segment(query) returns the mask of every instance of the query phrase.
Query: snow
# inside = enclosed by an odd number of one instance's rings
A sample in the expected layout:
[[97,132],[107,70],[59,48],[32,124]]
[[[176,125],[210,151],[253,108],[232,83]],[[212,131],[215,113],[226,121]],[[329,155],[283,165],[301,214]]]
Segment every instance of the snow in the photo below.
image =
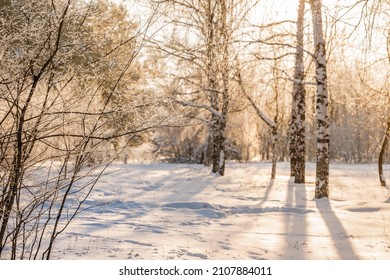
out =
[[221,177],[210,172],[210,168],[200,165],[174,164],[132,164],[126,165],[117,163],[110,167],[109,173],[100,180],[87,203],[87,207],[58,239],[55,245],[53,259],[98,259],[102,260],[125,259],[160,260],[164,259],[219,260],[250,259],[390,259],[390,207],[389,190],[380,186],[375,165],[330,165],[330,199],[314,200],[315,165],[308,163],[306,184],[294,184],[289,175],[289,163],[278,163],[276,180],[270,181],[271,163],[252,163],[248,164],[228,163],[225,176]]

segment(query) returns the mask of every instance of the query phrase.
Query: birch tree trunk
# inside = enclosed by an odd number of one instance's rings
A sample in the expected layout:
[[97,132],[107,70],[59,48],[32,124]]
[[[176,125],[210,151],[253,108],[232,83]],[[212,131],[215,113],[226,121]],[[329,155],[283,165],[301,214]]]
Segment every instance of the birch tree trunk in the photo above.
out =
[[379,154],[378,163],[378,169],[381,186],[386,187],[386,181],[383,170],[383,166],[384,158],[388,144],[390,136],[390,115],[387,120],[386,131],[382,142],[381,149]]
[[222,86],[222,104],[220,122],[220,136],[219,159],[219,173],[222,177],[225,172],[226,151],[225,150],[225,138],[226,140],[225,132],[226,128],[229,103],[229,84],[230,76],[229,53],[229,42],[230,32],[229,28],[227,15],[228,11],[227,9],[226,0],[222,0],[220,3],[221,7],[221,34],[222,56],[221,66]]
[[[217,86],[217,79],[216,75],[217,69],[215,56],[216,36],[217,36],[215,28],[215,13],[213,12],[214,6],[212,1],[208,0],[206,10],[206,23],[207,27],[206,44],[206,52],[207,62],[206,66],[207,78],[207,87],[206,89],[210,103],[211,108],[217,112],[219,112],[219,98]],[[208,153],[207,157],[211,157],[212,169],[214,173],[218,172],[218,143],[219,117],[215,114],[211,114],[211,123],[209,129],[210,130],[209,134]]]
[[290,154],[291,176],[295,177],[294,183],[305,183],[305,152],[306,148],[305,143],[305,115],[306,111],[305,104],[305,95],[306,93],[304,83],[305,76],[304,72],[303,33],[304,22],[305,0],[299,0],[298,16],[297,21],[297,32],[296,34],[297,42],[295,58],[294,79],[293,84],[293,96],[290,129],[290,141],[289,146],[290,150]]
[[[207,73],[207,90],[211,108],[216,112],[220,112],[220,100],[219,91],[217,87],[217,82],[218,64],[216,48],[217,46],[217,32],[215,8],[215,4],[212,0],[208,0],[206,10],[207,29],[206,45],[207,67],[206,69]],[[221,119],[219,115],[212,113],[211,122],[209,129],[210,130],[209,145],[211,154],[210,154],[212,166],[212,173],[219,173],[221,142]]]
[[[227,117],[229,102],[229,78],[230,74],[229,67],[229,29],[227,19],[228,8],[225,0],[218,1],[213,4],[213,1],[209,0],[208,2],[209,32],[209,47],[210,49],[208,58],[210,67],[209,72],[209,76],[215,77],[216,72],[220,76],[222,85],[220,90],[214,90],[210,92],[211,96],[211,105],[215,111],[219,112],[219,115],[213,115],[211,127],[213,146],[212,156],[213,160],[212,172],[217,173],[223,176],[225,172],[225,163],[226,159],[225,152],[225,132],[227,121]],[[220,11],[219,16],[215,19],[215,9]],[[210,84],[213,86],[216,88],[216,84]]]
[[315,198],[329,197],[329,129],[328,106],[327,74],[326,63],[326,53],[322,22],[322,0],[310,0],[310,5],[312,13],[313,23],[313,31],[315,51],[316,76],[317,92],[316,104],[317,128],[317,141],[316,164],[316,177]]

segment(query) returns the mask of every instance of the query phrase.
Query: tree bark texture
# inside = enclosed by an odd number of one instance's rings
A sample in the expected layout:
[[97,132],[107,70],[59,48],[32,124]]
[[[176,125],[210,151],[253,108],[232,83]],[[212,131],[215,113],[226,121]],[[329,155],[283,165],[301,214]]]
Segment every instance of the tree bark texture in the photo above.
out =
[[329,197],[329,144],[330,140],[329,131],[328,104],[327,76],[326,61],[326,53],[322,22],[322,0],[310,0],[313,22],[313,31],[315,50],[316,77],[317,91],[316,103],[317,129],[317,141],[316,164],[316,177],[315,198]]
[[306,154],[305,137],[305,115],[306,111],[305,98],[306,93],[304,83],[305,76],[304,69],[304,54],[303,49],[304,45],[303,40],[304,16],[305,8],[305,0],[299,0],[298,16],[297,21],[297,31],[296,36],[297,40],[296,45],[295,64],[294,73],[292,111],[291,116],[289,145],[290,149],[290,154],[291,176],[295,177],[294,183],[305,183],[305,158]]
[[230,69],[229,60],[229,41],[230,31],[228,25],[226,0],[222,0],[224,1],[220,1],[221,9],[221,45],[222,49],[221,66],[222,88],[222,104],[220,120],[220,137],[219,160],[219,173],[222,177],[224,175],[225,171],[226,154],[225,143],[226,138],[225,133],[227,122],[229,102],[230,97],[229,96],[230,92],[229,91]]
[[228,49],[229,45],[229,31],[227,17],[228,8],[225,0],[216,2],[209,0],[207,10],[207,24],[208,28],[207,41],[207,57],[208,63],[207,67],[208,79],[208,89],[210,104],[214,111],[220,113],[217,115],[213,113],[210,127],[212,144],[210,142],[212,149],[212,172],[217,173],[223,176],[225,172],[225,163],[226,159],[225,152],[225,131],[226,127],[229,102],[229,53]]

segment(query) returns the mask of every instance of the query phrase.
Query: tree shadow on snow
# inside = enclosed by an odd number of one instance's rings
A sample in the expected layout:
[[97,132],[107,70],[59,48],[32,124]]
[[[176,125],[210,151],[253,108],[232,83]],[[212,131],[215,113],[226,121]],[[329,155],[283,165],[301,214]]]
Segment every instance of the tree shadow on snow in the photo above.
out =
[[269,195],[274,185],[274,179],[271,179],[268,185],[267,186],[267,187],[263,196],[261,199],[260,203],[259,201],[259,206],[263,205],[264,203],[268,201]]
[[348,235],[345,229],[340,221],[332,209],[331,205],[327,198],[316,199],[316,205],[329,231],[334,243],[334,245],[340,258],[344,260],[348,260],[359,259],[354,250],[351,244],[348,239],[354,237],[349,235]]
[[[294,213],[286,213],[285,218],[285,223],[286,243],[285,252],[286,256],[291,256],[295,259],[305,259],[305,246],[307,245],[306,240],[306,215]],[[289,178],[288,185],[286,200],[286,207],[296,208],[304,210],[308,207],[306,204],[307,200],[305,184],[297,184],[293,182],[293,178]]]

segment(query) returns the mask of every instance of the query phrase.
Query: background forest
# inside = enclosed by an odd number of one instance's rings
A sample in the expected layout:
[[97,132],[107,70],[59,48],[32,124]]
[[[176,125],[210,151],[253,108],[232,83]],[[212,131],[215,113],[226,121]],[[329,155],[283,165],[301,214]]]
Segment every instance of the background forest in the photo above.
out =
[[[172,163],[198,163],[210,166],[213,172],[225,176],[225,160],[244,162],[255,161],[280,162],[291,162],[291,173],[297,184],[305,181],[305,161],[317,163],[317,197],[327,196],[329,163],[389,163],[387,143],[390,132],[390,88],[389,77],[390,55],[389,2],[376,0],[342,1],[295,0],[291,1],[247,0],[142,0],[135,1],[85,0],[0,0],[0,257],[4,249],[11,253],[11,258],[50,258],[55,240],[81,211],[98,180],[112,161],[162,161]],[[386,168],[381,174],[382,186],[390,175]]]

